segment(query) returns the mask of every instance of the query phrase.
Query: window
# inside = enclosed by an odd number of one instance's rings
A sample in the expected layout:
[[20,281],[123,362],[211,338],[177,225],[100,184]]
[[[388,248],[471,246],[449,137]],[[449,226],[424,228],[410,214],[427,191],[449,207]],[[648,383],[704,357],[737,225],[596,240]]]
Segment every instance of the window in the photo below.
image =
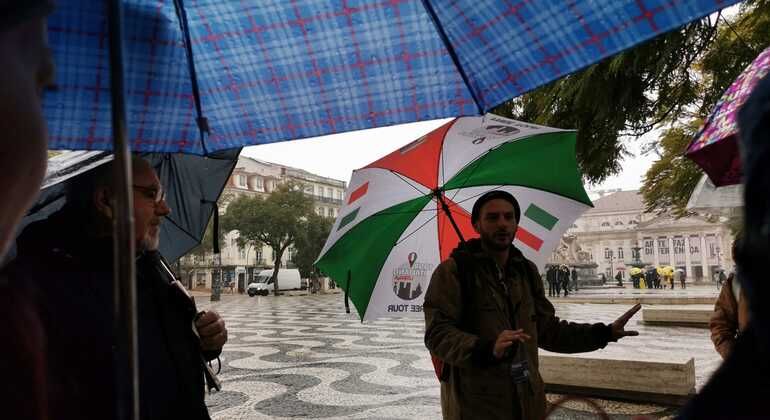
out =
[[611,226],[609,222],[604,222],[600,224],[602,225],[600,226],[605,227],[609,227]]
[[314,186],[310,184],[306,184],[304,188],[305,193],[312,195],[314,194]]
[[620,260],[624,259],[624,251],[622,247],[618,247],[617,252],[617,258]]
[[199,287],[205,287],[206,285],[206,277],[205,273],[199,272],[196,277],[196,286]]
[[333,192],[331,188],[326,188],[327,192],[327,197],[331,199],[333,198]]
[[246,255],[246,250],[245,248],[241,248],[240,250],[239,248],[239,254],[241,259],[245,259]]
[[341,190],[337,190],[337,198],[338,200],[342,200],[343,198],[343,191]]
[[669,253],[668,239],[664,237],[662,238],[658,238],[658,244],[659,254],[662,255],[668,255]]
[[324,214],[324,208],[322,207],[318,207],[317,209],[317,213],[319,216],[323,216]]
[[649,256],[653,255],[654,251],[654,240],[650,238],[645,238],[644,241],[644,252],[646,256]]
[[621,221],[617,221],[613,224],[615,224],[615,226],[622,226],[623,224],[623,222]]
[[576,229],[578,228],[578,225],[574,224],[572,224],[571,228]]
[[264,186],[264,182],[263,178],[259,177],[256,177],[255,180],[255,190],[260,191],[265,191]]
[[328,211],[327,216],[330,217],[334,217],[334,209],[332,208],[328,208]]
[[247,177],[244,175],[238,175],[237,178],[237,185],[238,187],[247,188]]
[[639,223],[635,220],[630,220],[628,223],[628,225],[636,225]]
[[610,260],[613,258],[613,254],[611,249],[609,248],[605,248],[604,254],[606,260]]

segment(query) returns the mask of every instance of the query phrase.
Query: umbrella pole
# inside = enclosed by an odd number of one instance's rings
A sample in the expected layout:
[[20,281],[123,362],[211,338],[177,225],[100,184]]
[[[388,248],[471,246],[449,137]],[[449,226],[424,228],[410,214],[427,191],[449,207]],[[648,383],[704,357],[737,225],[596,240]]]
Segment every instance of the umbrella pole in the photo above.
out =
[[131,156],[127,139],[127,124],[124,98],[123,73],[123,57],[122,6],[120,0],[109,0],[108,5],[110,79],[112,129],[115,162],[114,191],[115,195],[113,227],[114,255],[114,308],[113,317],[115,338],[117,345],[114,361],[117,418],[123,420],[139,420],[139,391],[138,372],[135,267],[135,245],[133,237],[134,225],[133,214]]
[[350,314],[349,301],[349,294],[351,279],[351,272],[352,271],[348,270],[347,275],[347,280],[345,290],[344,301],[346,312],[346,313]]
[[465,240],[459,228],[453,218],[450,210],[444,199],[442,191],[438,190],[434,193],[440,203],[443,210],[450,221],[461,243],[465,244]]

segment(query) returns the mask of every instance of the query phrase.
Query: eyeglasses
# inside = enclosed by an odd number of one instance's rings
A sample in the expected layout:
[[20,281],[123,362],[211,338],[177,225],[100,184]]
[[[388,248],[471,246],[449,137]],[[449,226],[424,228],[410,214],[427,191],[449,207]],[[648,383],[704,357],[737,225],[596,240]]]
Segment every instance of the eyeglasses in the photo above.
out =
[[138,190],[147,198],[151,200],[156,204],[158,204],[166,198],[166,193],[162,188],[150,187],[143,186],[137,185],[133,185],[133,189],[134,188]]

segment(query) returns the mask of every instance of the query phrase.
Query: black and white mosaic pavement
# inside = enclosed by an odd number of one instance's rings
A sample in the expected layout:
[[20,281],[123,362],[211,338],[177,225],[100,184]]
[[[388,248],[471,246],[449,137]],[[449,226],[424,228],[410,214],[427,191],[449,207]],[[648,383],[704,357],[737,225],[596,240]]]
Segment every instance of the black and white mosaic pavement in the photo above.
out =
[[[391,319],[361,323],[354,313],[346,314],[341,295],[271,297],[223,296],[223,300],[211,306],[220,312],[226,320],[230,338],[221,358],[223,391],[207,396],[207,404],[214,419],[344,418],[349,419],[440,419],[439,387],[427,352],[423,344],[423,320]],[[717,366],[719,359],[708,340],[708,329],[653,327],[639,325],[642,336],[627,339],[600,352],[610,358],[638,358],[655,360],[689,354],[696,358],[697,384],[702,385]],[[569,319],[579,321],[611,321],[627,309],[622,305],[557,304],[557,312]],[[644,414],[658,417],[670,415],[673,409],[653,406],[604,402],[602,406],[616,418],[630,418],[629,414]],[[570,403],[551,418],[593,418],[584,404]],[[200,307],[208,304],[199,298]]]

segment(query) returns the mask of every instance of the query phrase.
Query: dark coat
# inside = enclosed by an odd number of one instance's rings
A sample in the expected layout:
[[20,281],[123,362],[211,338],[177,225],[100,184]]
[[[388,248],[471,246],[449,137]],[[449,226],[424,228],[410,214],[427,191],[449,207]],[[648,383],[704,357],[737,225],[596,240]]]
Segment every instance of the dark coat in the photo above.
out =
[[[47,382],[50,419],[113,419],[118,409],[115,396],[116,377],[113,360],[122,357],[115,347],[116,340],[113,329],[112,239],[89,239],[76,230],[84,226],[63,213],[28,227],[20,239],[18,258],[7,267],[6,274],[14,282],[23,282],[40,315],[47,344],[42,350],[47,361]],[[193,302],[169,284],[168,276],[163,275],[158,266],[161,257],[155,252],[140,256],[137,261],[137,311],[139,352],[140,412],[142,419],[210,419],[204,401],[204,384],[199,345],[191,327],[196,312]]]
[[[555,352],[572,353],[590,351],[605,347],[611,337],[611,329],[605,324],[578,324],[560,320],[545,295],[536,267],[512,245],[503,283],[499,279],[495,261],[482,251],[479,240],[470,240],[465,247],[458,247],[449,258],[436,268],[427,291],[423,308],[426,321],[425,344],[432,353],[442,359],[450,373],[446,381],[441,383],[442,412],[445,419],[540,419],[544,417],[546,405],[543,381],[539,373],[538,347]],[[509,373],[510,365],[516,351],[500,361],[494,359],[492,351],[495,340],[502,330],[521,328],[533,338],[517,351],[527,359],[531,376],[529,385],[513,385]],[[457,263],[458,259],[471,265],[472,283],[464,297]],[[504,287],[510,291],[507,297]]]

